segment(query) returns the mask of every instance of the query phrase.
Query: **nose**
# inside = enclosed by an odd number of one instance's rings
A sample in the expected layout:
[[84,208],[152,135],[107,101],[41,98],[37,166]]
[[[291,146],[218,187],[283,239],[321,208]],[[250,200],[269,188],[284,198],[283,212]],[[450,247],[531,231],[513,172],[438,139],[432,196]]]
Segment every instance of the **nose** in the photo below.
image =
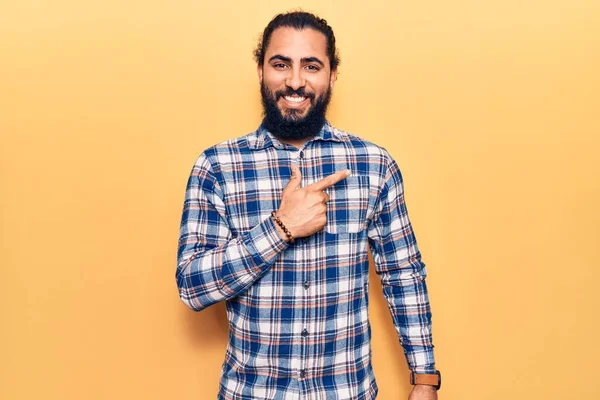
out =
[[300,88],[305,86],[306,82],[304,78],[302,73],[301,68],[297,67],[295,68],[291,68],[288,76],[286,79],[286,85],[294,90],[296,90]]

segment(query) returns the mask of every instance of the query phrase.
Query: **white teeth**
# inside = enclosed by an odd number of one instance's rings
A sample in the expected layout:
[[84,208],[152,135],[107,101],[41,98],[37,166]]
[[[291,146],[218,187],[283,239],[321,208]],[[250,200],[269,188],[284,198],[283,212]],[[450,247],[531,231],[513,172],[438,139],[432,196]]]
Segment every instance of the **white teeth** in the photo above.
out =
[[284,96],[285,99],[290,102],[294,102],[298,103],[303,101],[307,98],[303,97],[289,96]]

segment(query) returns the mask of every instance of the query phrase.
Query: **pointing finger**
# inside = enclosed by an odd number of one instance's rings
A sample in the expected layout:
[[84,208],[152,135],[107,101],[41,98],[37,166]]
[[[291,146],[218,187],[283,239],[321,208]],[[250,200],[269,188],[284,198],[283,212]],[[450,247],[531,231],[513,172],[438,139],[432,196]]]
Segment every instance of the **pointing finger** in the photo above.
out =
[[346,178],[351,174],[350,170],[346,169],[347,170],[339,171],[330,175],[317,182],[315,182],[310,185],[306,186],[306,188],[317,191],[321,191],[328,188],[332,186],[338,182]]

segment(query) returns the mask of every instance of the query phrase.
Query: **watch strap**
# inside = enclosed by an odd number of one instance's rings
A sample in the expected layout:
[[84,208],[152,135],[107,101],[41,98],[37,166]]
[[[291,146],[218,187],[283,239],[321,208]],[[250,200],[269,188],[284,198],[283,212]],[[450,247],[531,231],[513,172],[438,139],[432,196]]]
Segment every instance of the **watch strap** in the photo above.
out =
[[440,372],[436,370],[436,374],[423,374],[419,373],[411,372],[410,380],[412,385],[427,385],[437,387],[435,388],[439,390],[441,386],[441,376]]

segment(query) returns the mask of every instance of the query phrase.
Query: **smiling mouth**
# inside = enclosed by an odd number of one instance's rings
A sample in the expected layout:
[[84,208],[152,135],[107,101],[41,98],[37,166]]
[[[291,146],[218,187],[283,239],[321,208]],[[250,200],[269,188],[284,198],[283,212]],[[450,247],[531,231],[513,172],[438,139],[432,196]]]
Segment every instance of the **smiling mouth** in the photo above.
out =
[[306,100],[307,98],[308,97],[296,96],[283,96],[284,99],[289,102],[297,104],[302,102]]

